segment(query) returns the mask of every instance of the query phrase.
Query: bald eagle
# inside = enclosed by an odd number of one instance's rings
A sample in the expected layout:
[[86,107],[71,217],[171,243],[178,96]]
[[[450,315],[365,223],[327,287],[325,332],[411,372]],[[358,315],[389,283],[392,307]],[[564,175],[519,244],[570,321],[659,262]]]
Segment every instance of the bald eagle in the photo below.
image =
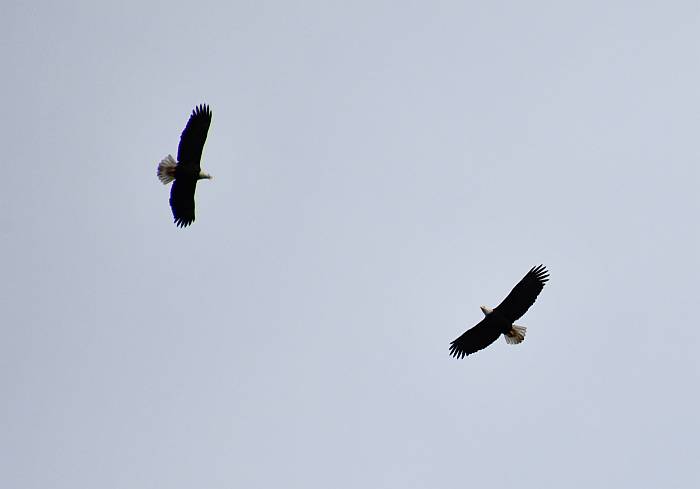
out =
[[171,190],[169,202],[172,210],[175,224],[179,227],[185,227],[193,223],[195,219],[195,206],[194,197],[197,181],[201,179],[212,179],[210,175],[201,170],[200,163],[202,152],[210,125],[213,116],[207,104],[201,104],[194,109],[180,138],[177,157],[177,163],[170,154],[159,163],[157,171],[157,176],[164,185],[174,181]]
[[456,358],[462,358],[485,348],[497,340],[502,333],[508,344],[519,344],[525,339],[526,327],[513,324],[517,319],[521,318],[534,302],[548,280],[549,273],[543,265],[532,268],[512,290],[499,306],[493,310],[481,305],[481,309],[485,316],[483,320],[452,342],[450,348],[450,354]]

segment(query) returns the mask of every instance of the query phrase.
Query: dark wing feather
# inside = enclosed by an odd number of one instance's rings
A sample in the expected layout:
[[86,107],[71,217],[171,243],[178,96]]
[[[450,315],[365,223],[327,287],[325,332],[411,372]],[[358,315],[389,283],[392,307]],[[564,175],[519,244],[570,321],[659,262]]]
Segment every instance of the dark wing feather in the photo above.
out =
[[496,323],[487,316],[480,322],[451,343],[450,350],[450,354],[456,358],[461,358],[485,348],[497,340],[501,333]]
[[178,227],[185,227],[191,224],[195,219],[195,204],[194,197],[197,181],[189,179],[176,179],[173,183],[170,196],[170,205],[173,213],[174,221]]
[[532,268],[518,284],[514,287],[510,293],[494,311],[500,313],[511,322],[513,322],[522,317],[529,308],[534,302],[546,283],[549,279],[549,273],[543,265]]
[[212,116],[211,112],[208,105],[202,104],[194,109],[185,128],[182,133],[178,149],[178,164],[192,165],[198,170],[200,167],[200,163],[202,152],[210,125]]

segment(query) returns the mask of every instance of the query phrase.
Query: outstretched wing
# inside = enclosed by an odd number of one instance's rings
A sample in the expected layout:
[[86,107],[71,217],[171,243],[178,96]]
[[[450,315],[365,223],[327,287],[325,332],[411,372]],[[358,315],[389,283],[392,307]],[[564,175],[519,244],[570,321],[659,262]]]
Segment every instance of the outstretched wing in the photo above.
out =
[[170,196],[170,202],[175,224],[179,227],[185,227],[191,224],[195,219],[195,204],[194,197],[197,181],[188,179],[176,179],[173,183]]
[[549,273],[543,265],[532,268],[518,284],[514,287],[510,293],[494,311],[500,313],[511,322],[513,322],[522,317],[529,308],[534,302],[546,283],[549,279]]
[[450,350],[450,354],[456,358],[461,358],[485,348],[497,340],[501,333],[500,330],[493,320],[486,316],[483,320],[463,334],[451,343]]
[[198,171],[200,167],[200,162],[203,148],[211,122],[212,114],[207,104],[203,104],[195,107],[181,136],[178,151],[177,159],[179,164],[193,165]]

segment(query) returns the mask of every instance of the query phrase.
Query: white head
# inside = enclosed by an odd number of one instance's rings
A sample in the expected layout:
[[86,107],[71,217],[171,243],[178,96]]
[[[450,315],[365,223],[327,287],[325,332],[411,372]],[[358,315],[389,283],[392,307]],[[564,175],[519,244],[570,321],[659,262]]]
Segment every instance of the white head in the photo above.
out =
[[484,314],[486,316],[491,313],[493,312],[493,310],[487,307],[482,305],[480,308]]
[[200,170],[200,172],[198,176],[198,179],[211,179],[213,178],[210,174],[206,173],[202,170]]

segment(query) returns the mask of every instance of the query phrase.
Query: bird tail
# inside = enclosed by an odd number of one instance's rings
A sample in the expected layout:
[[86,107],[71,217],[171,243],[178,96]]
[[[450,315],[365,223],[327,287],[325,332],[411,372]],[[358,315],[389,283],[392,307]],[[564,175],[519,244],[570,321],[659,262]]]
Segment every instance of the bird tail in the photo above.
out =
[[170,154],[159,163],[157,171],[157,175],[159,179],[163,184],[167,184],[171,182],[175,179],[175,175],[177,163]]
[[518,344],[524,341],[526,333],[527,328],[525,326],[513,325],[510,331],[504,334],[507,344]]

